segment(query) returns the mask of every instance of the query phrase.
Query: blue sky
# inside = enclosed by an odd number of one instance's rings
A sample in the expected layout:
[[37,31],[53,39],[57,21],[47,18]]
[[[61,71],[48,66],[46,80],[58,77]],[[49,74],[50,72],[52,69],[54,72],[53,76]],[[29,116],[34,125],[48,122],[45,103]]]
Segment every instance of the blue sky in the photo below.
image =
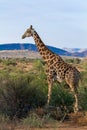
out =
[[48,45],[54,46],[60,48],[66,47],[73,48],[77,47],[78,48],[87,48],[87,0],[42,0],[44,1],[38,0],[14,0],[16,1],[8,0],[0,0],[0,44],[3,43],[34,43],[33,38],[27,38],[23,40],[22,41],[21,36],[28,27],[32,24],[35,29],[38,33],[39,35],[42,39],[45,44]]

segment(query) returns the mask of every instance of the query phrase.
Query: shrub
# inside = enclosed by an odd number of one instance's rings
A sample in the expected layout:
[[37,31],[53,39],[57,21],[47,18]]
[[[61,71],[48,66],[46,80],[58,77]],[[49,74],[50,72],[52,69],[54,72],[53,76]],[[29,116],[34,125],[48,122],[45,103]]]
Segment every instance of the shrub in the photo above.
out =
[[0,85],[0,111],[10,116],[11,117],[16,116],[21,117],[26,116],[28,112],[31,108],[35,108],[39,106],[43,106],[46,102],[46,98],[45,94],[46,95],[41,87],[38,88],[38,84],[37,86],[33,84],[32,83],[32,79],[33,81],[32,77],[34,76],[26,75],[22,75],[22,76],[15,78],[9,77],[7,80],[7,78],[2,80],[2,83]]
[[35,113],[31,113],[30,115],[22,120],[24,127],[26,125],[30,127],[41,128],[43,125],[43,120]]
[[9,129],[8,125],[10,121],[8,116],[4,115],[0,113],[0,130],[9,130]]
[[16,63],[15,59],[5,59],[4,61],[3,59],[3,64],[8,65],[6,66],[10,65],[13,65],[14,66],[18,64]]
[[79,64],[81,61],[82,60],[78,58],[74,58],[74,62],[75,64]]
[[27,117],[22,119],[22,122],[24,126],[28,126],[28,128],[34,127],[35,128],[39,128],[46,127],[44,126],[48,123],[52,123],[51,124],[53,123],[54,125],[53,121],[55,120],[49,115],[51,114],[46,114],[42,117],[41,117],[37,114],[34,112],[30,112],[28,116]]
[[81,108],[81,110],[87,111],[87,87],[80,87],[79,90],[79,104]]
[[73,97],[66,89],[65,91],[63,84],[59,85],[61,84],[55,84],[55,86],[53,88],[51,102],[52,105],[58,107],[64,112],[65,111],[70,112],[68,111],[72,111],[73,107],[74,98]]

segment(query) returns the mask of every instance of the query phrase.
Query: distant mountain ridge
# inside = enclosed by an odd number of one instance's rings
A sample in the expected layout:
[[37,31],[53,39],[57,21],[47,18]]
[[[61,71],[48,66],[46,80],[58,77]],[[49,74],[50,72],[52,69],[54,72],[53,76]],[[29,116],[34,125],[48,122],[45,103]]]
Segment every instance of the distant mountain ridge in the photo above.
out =
[[[87,49],[81,50],[83,49],[75,48],[66,48],[62,49],[50,46],[47,46],[49,49],[50,50],[59,55],[65,56],[69,56],[82,57],[86,57],[87,55]],[[35,44],[29,43],[8,43],[4,44],[0,44],[0,51],[5,50],[28,50],[36,52],[38,52],[38,50]]]
[[87,57],[87,48],[62,48],[65,50],[71,53],[72,56],[81,57]]
[[75,53],[78,52],[79,53],[83,52],[87,50],[87,48],[68,48],[64,47],[63,49],[71,53]]
[[[25,50],[36,51],[37,53],[38,50],[35,44],[27,43],[22,43],[24,44],[18,43],[9,43],[11,44],[7,43],[9,44],[0,44],[0,51],[5,50]],[[71,53],[66,51],[65,50],[54,47],[51,46],[47,46],[49,49],[50,50],[57,54],[67,56],[71,56]]]

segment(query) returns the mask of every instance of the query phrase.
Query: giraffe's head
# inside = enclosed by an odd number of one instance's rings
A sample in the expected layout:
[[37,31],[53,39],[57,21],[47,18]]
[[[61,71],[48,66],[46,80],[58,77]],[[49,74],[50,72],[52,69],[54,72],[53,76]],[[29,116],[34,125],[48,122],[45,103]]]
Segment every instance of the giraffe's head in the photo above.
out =
[[22,36],[22,39],[24,39],[24,38],[33,36],[34,30],[31,24],[30,26],[25,32]]

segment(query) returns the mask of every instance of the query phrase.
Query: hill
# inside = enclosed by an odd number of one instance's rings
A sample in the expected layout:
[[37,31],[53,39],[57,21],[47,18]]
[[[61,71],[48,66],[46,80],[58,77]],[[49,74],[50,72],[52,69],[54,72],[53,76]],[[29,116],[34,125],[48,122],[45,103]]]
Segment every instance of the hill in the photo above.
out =
[[[50,46],[47,46],[50,50],[59,55],[63,56],[67,56],[82,57],[86,57],[87,55],[87,49],[82,49],[84,50],[77,48],[66,48],[62,49]],[[31,43],[8,43],[4,44],[0,44],[0,51],[7,50],[12,50],[10,51],[15,50],[27,50],[35,52],[38,52],[36,45]]]
[[[35,44],[27,43],[22,44],[18,43],[12,43],[10,44],[1,44],[0,47],[0,51],[5,50],[27,50],[31,51],[38,52],[37,48]],[[71,53],[66,51],[67,50],[60,49],[55,47],[49,46],[47,46],[50,50],[57,54],[65,56],[71,56]]]
[[81,57],[86,57],[87,55],[87,48],[62,48],[65,50],[71,53],[72,56]]

